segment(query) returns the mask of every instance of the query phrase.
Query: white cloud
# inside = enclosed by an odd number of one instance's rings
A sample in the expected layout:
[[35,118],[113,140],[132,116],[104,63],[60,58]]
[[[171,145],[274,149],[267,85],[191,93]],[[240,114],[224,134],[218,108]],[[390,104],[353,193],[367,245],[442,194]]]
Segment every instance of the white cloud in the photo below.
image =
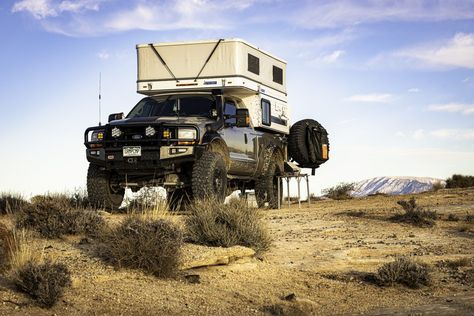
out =
[[53,8],[50,0],[24,0],[17,2],[13,5],[12,12],[20,12],[24,11],[29,13],[36,19],[43,19],[52,16],[56,16],[57,14],[56,10]]
[[336,63],[341,57],[345,55],[345,51],[341,50],[336,50],[331,53],[327,54],[324,54],[314,59],[310,62],[313,65],[327,65]]
[[85,10],[98,11],[99,7],[100,3],[104,0],[80,0],[72,1],[67,0],[60,2],[58,6],[58,10],[62,12],[80,12]]
[[[41,25],[46,31],[71,36],[91,36],[133,30],[150,30],[154,31],[188,29],[206,30],[227,28],[238,23],[245,23],[239,19],[238,11],[248,10],[257,0],[234,1],[230,0],[191,0],[187,1],[173,0],[155,1],[143,0],[127,1],[120,7],[111,8],[109,12],[103,12],[99,15],[95,14],[87,14],[88,11],[100,11],[100,5],[108,0],[23,0],[13,4],[12,13],[23,11],[29,13],[36,19],[41,20]],[[272,0],[258,0],[267,2]]]
[[474,130],[472,129],[440,129],[438,130],[432,131],[430,134],[435,137],[443,139],[458,140],[467,140],[469,141],[474,140]]
[[398,137],[405,138],[406,136],[407,135],[403,132],[401,131],[397,131],[395,135]]
[[419,88],[411,88],[407,90],[409,91],[407,92],[412,93],[417,93],[421,91]]
[[66,0],[58,2],[59,1],[45,0],[22,0],[15,3],[12,8],[12,13],[21,12],[26,12],[32,15],[36,19],[41,20],[52,17],[56,17],[65,12],[73,13],[77,13],[89,10],[98,11],[100,3],[105,0],[78,0],[74,1]]
[[363,94],[355,95],[348,97],[344,99],[345,101],[356,102],[377,103],[386,103],[392,101],[393,97],[391,94],[383,93],[371,93],[369,94]]
[[374,23],[384,21],[438,21],[461,20],[474,18],[474,2],[471,0],[457,0],[443,1],[421,0],[379,1],[366,1],[342,0],[340,1],[310,1],[288,17],[291,22],[303,28],[336,28],[367,23]]
[[425,131],[422,129],[418,129],[413,132],[412,136],[415,140],[419,140],[423,139],[425,135]]
[[445,104],[435,104],[431,105],[428,107],[428,111],[439,112],[461,113],[466,114],[464,115],[474,114],[474,104],[449,103]]
[[109,58],[110,56],[107,51],[103,50],[101,50],[97,55],[98,58],[104,60],[110,59]]
[[446,42],[420,46],[399,51],[394,54],[395,57],[407,58],[416,61],[420,61],[428,65],[439,67],[457,67],[474,69],[474,33],[457,33],[455,36]]

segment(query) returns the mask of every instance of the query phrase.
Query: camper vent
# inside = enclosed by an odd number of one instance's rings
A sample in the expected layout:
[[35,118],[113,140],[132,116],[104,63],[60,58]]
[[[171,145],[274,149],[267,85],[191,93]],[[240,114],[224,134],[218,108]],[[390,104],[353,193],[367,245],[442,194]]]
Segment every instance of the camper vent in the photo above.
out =
[[248,71],[249,71],[255,74],[259,75],[259,58],[250,54],[248,54]]
[[280,84],[283,84],[283,70],[281,68],[274,66],[273,67],[273,81]]

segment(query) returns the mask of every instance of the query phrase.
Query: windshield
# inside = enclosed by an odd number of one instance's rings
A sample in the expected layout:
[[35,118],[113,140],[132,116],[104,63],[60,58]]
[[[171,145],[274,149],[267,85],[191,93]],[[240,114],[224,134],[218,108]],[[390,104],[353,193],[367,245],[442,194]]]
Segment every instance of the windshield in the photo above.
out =
[[131,111],[126,118],[152,117],[169,116],[197,116],[210,117],[213,109],[216,108],[214,96],[202,95],[197,96],[195,95],[184,95],[180,96],[170,96],[148,97],[141,100]]

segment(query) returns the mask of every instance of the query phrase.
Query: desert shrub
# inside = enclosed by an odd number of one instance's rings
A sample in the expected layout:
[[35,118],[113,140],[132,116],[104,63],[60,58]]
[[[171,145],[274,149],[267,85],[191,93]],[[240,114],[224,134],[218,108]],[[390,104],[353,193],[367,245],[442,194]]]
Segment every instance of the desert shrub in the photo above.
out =
[[465,221],[468,222],[474,222],[474,214],[467,214],[465,218]]
[[88,197],[87,192],[86,190],[76,189],[73,193],[68,196],[65,196],[69,199],[69,203],[74,207],[79,208],[91,208],[93,207],[93,203],[91,203]]
[[0,271],[3,270],[9,265],[13,249],[12,248],[14,245],[14,239],[13,232],[4,225],[5,224],[0,223]]
[[431,281],[430,272],[428,266],[425,264],[418,263],[406,257],[398,257],[392,262],[386,263],[379,268],[377,272],[377,279],[380,284],[386,286],[391,286],[397,283],[413,288],[418,288],[422,285],[429,285]]
[[451,213],[450,215],[449,213],[447,220],[450,221],[459,221],[459,217],[456,215]]
[[436,212],[432,211],[426,210],[416,205],[416,201],[414,197],[409,200],[402,200],[397,202],[403,209],[406,213],[394,215],[391,219],[397,222],[403,222],[411,224],[416,226],[423,227],[431,227],[435,225],[435,221],[437,218]]
[[34,261],[29,261],[15,273],[15,277],[14,281],[18,289],[26,293],[36,300],[40,306],[51,308],[62,296],[66,287],[71,286],[71,279],[69,270],[63,263],[54,263],[47,259],[45,262],[41,263]]
[[15,212],[20,210],[24,207],[29,204],[21,195],[14,194],[8,193],[0,193],[0,215],[2,214],[15,213]]
[[129,216],[119,225],[112,228],[104,229],[100,235],[101,246],[99,246],[99,255],[105,260],[118,267],[126,267],[139,269],[159,277],[173,277],[177,272],[179,267],[183,237],[182,231],[172,222],[163,219],[151,220],[138,216]]
[[255,208],[250,208],[244,200],[232,199],[229,204],[223,204],[211,199],[197,201],[190,206],[190,214],[185,221],[188,239],[192,242],[212,246],[217,246],[228,247],[236,245],[240,245],[250,247],[257,251],[262,251],[268,249],[270,245],[270,238],[268,232],[261,219],[260,213]]
[[32,229],[39,232],[43,237],[50,238],[56,238],[66,234],[76,234],[80,233],[95,234],[104,223],[104,221],[96,211],[71,207],[70,202],[67,198],[50,196],[41,196],[32,199],[33,203],[17,213],[16,220],[16,226],[19,228],[25,228]]
[[439,191],[439,190],[444,188],[444,186],[442,182],[440,181],[436,181],[438,182],[433,183],[432,187],[432,191],[436,192]]
[[461,267],[467,267],[474,266],[474,257],[470,258],[468,257],[464,257],[462,258],[450,260],[445,260],[438,262],[437,266],[442,267],[447,267],[453,269],[457,269]]
[[341,183],[337,185],[336,186],[324,189],[322,192],[325,196],[332,199],[337,200],[349,199],[352,198],[350,194],[351,191],[354,190],[355,184],[353,183]]
[[454,175],[446,180],[446,188],[463,188],[470,187],[474,186],[474,176],[468,176],[456,174],[454,174]]

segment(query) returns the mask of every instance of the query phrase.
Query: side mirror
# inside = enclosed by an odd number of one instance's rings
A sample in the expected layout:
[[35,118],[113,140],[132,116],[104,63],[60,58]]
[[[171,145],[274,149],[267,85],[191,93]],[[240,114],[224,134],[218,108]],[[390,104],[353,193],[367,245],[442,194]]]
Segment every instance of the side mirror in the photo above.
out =
[[108,118],[108,122],[110,122],[116,120],[120,120],[124,118],[124,113],[122,112],[120,113],[116,113],[110,114]]
[[250,125],[250,118],[248,109],[238,109],[237,108],[235,118],[236,116],[236,122],[235,126],[240,127],[249,127]]

